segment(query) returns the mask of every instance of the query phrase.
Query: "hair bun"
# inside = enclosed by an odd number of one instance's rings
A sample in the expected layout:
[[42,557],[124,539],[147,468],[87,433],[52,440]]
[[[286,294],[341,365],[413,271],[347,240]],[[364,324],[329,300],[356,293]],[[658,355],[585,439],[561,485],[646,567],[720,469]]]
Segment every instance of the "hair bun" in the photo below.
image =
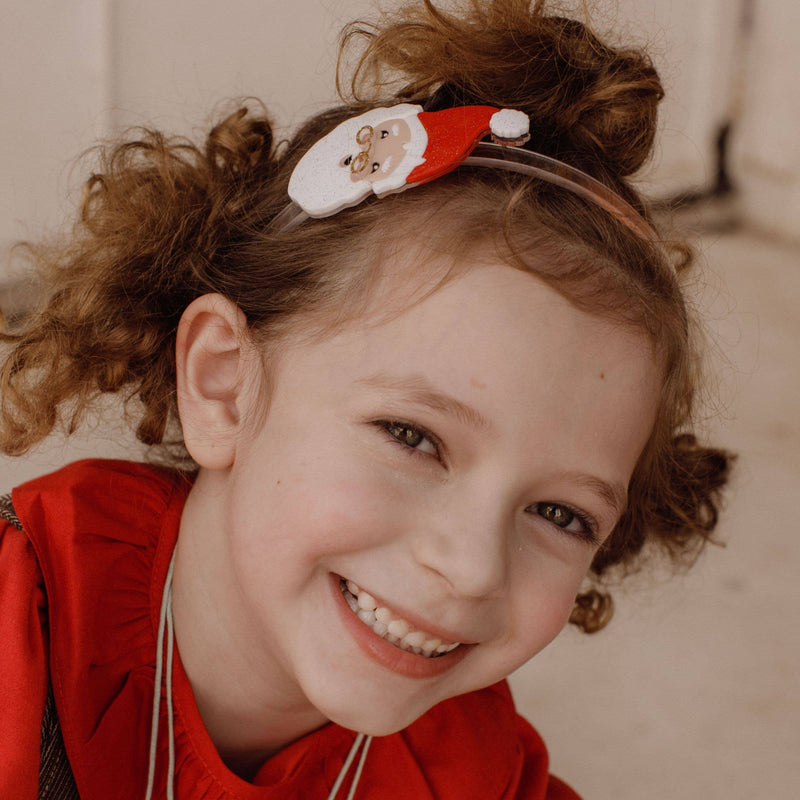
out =
[[627,176],[639,169],[651,152],[656,126],[656,108],[664,93],[650,58],[642,51],[615,49],[605,44],[582,22],[546,13],[544,0],[537,0],[531,8],[530,0],[475,0],[464,4],[463,15],[444,13],[429,0],[407,3],[377,26],[355,23],[344,33],[343,49],[360,40],[366,43],[350,85],[354,98],[362,102],[385,102],[391,96],[404,101],[422,102],[429,110],[460,104],[485,104],[519,109],[531,116],[531,148],[590,170],[599,163],[619,176]]

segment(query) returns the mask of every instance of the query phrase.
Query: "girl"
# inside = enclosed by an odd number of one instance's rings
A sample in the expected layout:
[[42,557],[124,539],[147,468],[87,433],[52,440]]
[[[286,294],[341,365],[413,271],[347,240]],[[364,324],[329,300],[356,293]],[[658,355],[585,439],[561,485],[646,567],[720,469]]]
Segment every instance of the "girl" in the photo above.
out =
[[727,467],[726,454],[700,446],[688,431],[695,389],[693,328],[679,285],[687,254],[660,239],[628,179],[650,154],[661,85],[643,53],[611,49],[582,24],[521,0],[474,1],[451,15],[426,2],[406,5],[380,28],[351,27],[343,42],[365,45],[352,81],[353,100],[308,121],[289,143],[274,143],[267,118],[242,109],[211,130],[204,149],[151,132],[113,149],[87,184],[80,219],[70,242],[31,249],[50,287],[42,312],[3,338],[9,347],[2,373],[2,443],[7,453],[23,454],[62,421],[72,431],[101,393],[121,393],[137,420],[138,439],[171,454],[172,468],[121,462],[84,461],[19,487],[4,502],[0,548],[4,705],[0,727],[0,794],[5,797],[153,798],[575,798],[566,785],[548,775],[545,748],[534,730],[515,714],[504,678],[545,646],[568,621],[592,632],[608,622],[611,602],[597,583],[612,567],[629,567],[655,544],[675,556],[694,555],[711,534]]

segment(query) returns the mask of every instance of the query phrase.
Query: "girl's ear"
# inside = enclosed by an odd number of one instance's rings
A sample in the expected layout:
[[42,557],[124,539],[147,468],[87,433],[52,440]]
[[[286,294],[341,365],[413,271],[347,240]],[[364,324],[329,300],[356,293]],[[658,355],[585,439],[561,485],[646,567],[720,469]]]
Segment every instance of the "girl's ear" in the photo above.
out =
[[225,469],[233,464],[238,436],[244,423],[253,381],[246,380],[247,375],[253,376],[254,371],[245,367],[254,358],[246,333],[246,321],[243,312],[233,303],[219,294],[208,294],[195,299],[184,312],[178,327],[176,345],[177,401],[184,442],[189,453],[198,465],[210,469]]

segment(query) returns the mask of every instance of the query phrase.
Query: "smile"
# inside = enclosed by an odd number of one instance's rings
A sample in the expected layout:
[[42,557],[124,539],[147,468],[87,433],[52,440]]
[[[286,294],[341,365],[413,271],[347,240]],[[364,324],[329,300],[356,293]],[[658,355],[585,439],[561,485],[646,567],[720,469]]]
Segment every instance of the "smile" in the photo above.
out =
[[434,635],[421,630],[415,630],[408,622],[385,607],[379,605],[372,595],[360,589],[353,581],[340,579],[339,587],[349,607],[362,623],[368,627],[377,635],[400,649],[425,658],[436,658],[444,655],[459,647],[460,642],[446,642]]

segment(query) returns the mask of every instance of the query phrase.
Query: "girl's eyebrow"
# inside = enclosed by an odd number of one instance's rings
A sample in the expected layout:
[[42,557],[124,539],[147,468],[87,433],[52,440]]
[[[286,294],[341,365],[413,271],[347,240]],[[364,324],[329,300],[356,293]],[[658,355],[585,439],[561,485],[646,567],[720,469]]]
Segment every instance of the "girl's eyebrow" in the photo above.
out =
[[570,481],[583,486],[597,494],[617,515],[621,516],[627,507],[628,499],[628,493],[626,487],[621,483],[615,482],[611,483],[593,475],[582,473],[565,473],[560,476],[563,480]]
[[477,429],[490,432],[493,426],[489,420],[473,407],[437,389],[422,375],[412,375],[400,377],[389,376],[384,373],[377,373],[356,381],[358,385],[380,390],[402,393],[410,400],[434,411],[444,412]]
[[[492,423],[473,407],[437,389],[423,375],[413,375],[397,377],[380,373],[376,373],[356,381],[357,385],[379,390],[402,393],[411,401],[436,411],[442,411],[477,429],[490,432],[493,428]],[[579,472],[560,475],[561,479],[574,482],[587,488],[599,496],[605,504],[620,516],[627,507],[627,488],[621,483],[607,481],[597,476]]]

